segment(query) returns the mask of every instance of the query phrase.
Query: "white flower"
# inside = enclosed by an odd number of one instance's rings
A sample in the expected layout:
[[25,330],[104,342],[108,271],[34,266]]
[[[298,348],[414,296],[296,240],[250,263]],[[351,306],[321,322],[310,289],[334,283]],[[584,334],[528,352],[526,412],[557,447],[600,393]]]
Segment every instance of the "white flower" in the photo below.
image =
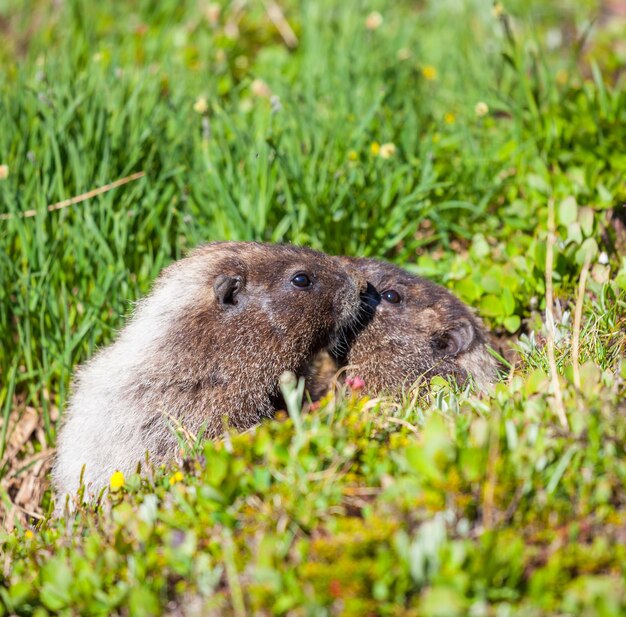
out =
[[392,143],[385,143],[380,146],[379,156],[384,159],[388,159],[393,156],[396,152],[396,146]]
[[250,88],[253,95],[264,98],[269,98],[272,96],[272,92],[270,88],[267,83],[260,79],[255,79],[251,84]]
[[195,102],[193,106],[194,111],[195,111],[200,114],[204,114],[208,109],[208,103],[206,98],[204,97],[199,97]]
[[488,114],[489,112],[489,108],[488,106],[485,102],[481,101],[476,104],[475,109],[475,113],[478,117],[482,117]]
[[216,26],[219,21],[221,12],[221,8],[219,4],[215,3],[210,3],[207,7],[205,11],[205,15],[207,19],[211,26]]
[[368,30],[372,30],[372,31],[377,29],[382,25],[383,21],[383,16],[377,11],[372,11],[367,17],[365,21],[365,26]]
[[282,104],[279,96],[277,95],[272,95],[270,99],[270,101],[272,113],[277,113],[281,111],[282,109]]

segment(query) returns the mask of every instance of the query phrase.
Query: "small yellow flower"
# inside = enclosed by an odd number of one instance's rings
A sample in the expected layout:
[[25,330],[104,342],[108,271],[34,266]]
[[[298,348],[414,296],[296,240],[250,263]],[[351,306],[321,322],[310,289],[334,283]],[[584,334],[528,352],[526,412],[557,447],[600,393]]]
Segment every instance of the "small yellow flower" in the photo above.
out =
[[170,477],[169,482],[170,486],[183,481],[184,477],[181,471],[177,471]]
[[367,29],[372,31],[378,29],[382,25],[383,21],[383,16],[378,11],[372,11],[367,17],[365,21],[365,26]]
[[388,159],[393,156],[396,152],[396,146],[392,143],[386,143],[381,145],[379,153],[380,157],[384,159]]
[[377,156],[379,154],[380,150],[380,145],[379,143],[375,141],[370,146],[370,151],[373,156]]
[[9,169],[8,165],[4,164],[3,164],[1,165],[0,166],[0,180],[2,180],[6,179],[9,175]]
[[34,533],[30,530],[26,530],[24,534],[24,537],[28,539],[32,539],[34,537]]
[[568,79],[568,73],[565,69],[560,69],[556,74],[556,80],[559,85],[564,85],[567,83]]
[[255,79],[251,84],[250,88],[253,95],[258,97],[265,98],[269,98],[272,96],[272,92],[270,88],[267,83],[260,79]]
[[439,133],[435,133],[432,138],[433,143],[439,143],[441,138],[441,137]]
[[505,12],[504,7],[501,2],[495,2],[492,9],[492,13],[495,18],[497,18],[501,17],[504,13]]
[[199,97],[195,102],[193,106],[194,111],[195,111],[200,114],[204,114],[208,109],[208,103],[206,98],[204,97]]
[[358,159],[358,155],[356,151],[354,150],[350,150],[348,153],[348,159],[351,161],[355,161]]
[[488,114],[489,112],[489,108],[488,106],[485,102],[481,101],[475,105],[475,113],[478,117],[482,117]]
[[423,77],[428,81],[435,81],[437,78],[437,71],[434,66],[428,65],[427,65],[422,68],[421,72]]
[[112,475],[110,479],[110,489],[112,492],[116,492],[124,486],[125,482],[125,478],[123,473],[119,471],[115,471]]
[[450,112],[449,112],[444,115],[444,122],[447,124],[454,124],[456,119],[454,114]]

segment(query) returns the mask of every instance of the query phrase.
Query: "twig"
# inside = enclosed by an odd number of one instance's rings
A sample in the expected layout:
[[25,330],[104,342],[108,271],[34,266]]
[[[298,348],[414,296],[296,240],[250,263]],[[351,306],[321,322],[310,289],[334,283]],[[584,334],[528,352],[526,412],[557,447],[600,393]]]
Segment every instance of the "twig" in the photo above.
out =
[[345,486],[342,490],[342,494],[345,496],[375,496],[380,494],[384,490],[380,487],[374,487],[352,486]]
[[579,350],[580,334],[584,296],[586,285],[587,276],[589,271],[591,259],[591,253],[587,252],[581,271],[579,280],[578,293],[575,309],[572,343],[572,353],[573,373],[574,385],[579,391],[581,388],[579,357]]
[[331,384],[329,388],[329,392],[337,392],[339,387],[340,379],[342,378],[343,374],[347,374],[348,370],[358,369],[360,365],[348,365],[339,368],[335,373],[331,381]]
[[401,418],[397,418],[391,416],[386,419],[390,422],[404,426],[414,433],[419,435],[419,431],[417,427],[405,420]]
[[564,407],[563,400],[555,358],[554,333],[555,329],[553,311],[552,313],[553,301],[553,273],[554,245],[556,241],[554,203],[553,199],[548,199],[548,230],[545,271],[546,291],[546,328],[547,332],[546,341],[547,351],[551,375],[552,385],[554,391],[556,403],[556,411],[562,426],[567,430],[569,427]]
[[222,545],[225,565],[226,567],[226,576],[230,594],[233,611],[236,617],[246,617],[246,610],[244,596],[236,565],[235,556],[235,547],[231,530],[225,527],[222,536],[223,540]]
[[282,9],[272,0],[264,0],[267,13],[270,19],[274,24],[279,32],[285,43],[290,49],[297,47],[298,43],[298,38],[284,16]]
[[196,445],[197,441],[197,436],[193,433],[177,418],[170,413],[162,409],[162,414],[168,419],[172,422],[173,427],[181,433],[191,444]]
[[525,487],[524,484],[520,484],[515,492],[515,493],[504,514],[503,518],[502,523],[507,524],[511,521],[517,510],[520,502],[524,494]]
[[499,424],[500,420],[499,415],[494,415],[491,420],[489,427],[489,443],[487,469],[487,477],[483,489],[483,505],[482,509],[483,513],[482,519],[483,525],[486,529],[490,529],[495,521],[494,511],[495,495],[495,489],[497,478],[497,461],[499,454]]
[[[47,210],[51,212],[62,209],[69,206],[77,204],[104,193],[145,176],[145,171],[140,171],[128,176],[82,194],[62,201],[51,205],[47,205]],[[37,210],[33,209],[17,214],[8,213],[0,214],[0,220],[8,220],[16,217],[23,218],[33,217],[37,214]]]
[[517,363],[516,359],[513,359],[510,365],[510,371],[508,376],[507,379],[508,384],[511,384],[514,376],[515,376],[515,371],[517,367]]
[[41,514],[34,512],[11,501],[12,506],[28,516],[38,520],[44,520],[45,516]]

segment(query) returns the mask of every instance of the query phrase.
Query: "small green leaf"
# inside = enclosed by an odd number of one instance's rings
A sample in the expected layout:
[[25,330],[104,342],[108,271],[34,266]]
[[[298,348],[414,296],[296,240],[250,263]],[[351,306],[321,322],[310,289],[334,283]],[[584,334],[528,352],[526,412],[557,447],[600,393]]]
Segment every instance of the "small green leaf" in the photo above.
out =
[[535,263],[535,267],[543,272],[545,266],[546,254],[546,243],[539,241],[535,243],[534,249]]
[[490,274],[487,274],[482,278],[481,283],[484,290],[485,291],[492,294],[499,294],[501,291],[501,287],[500,283],[497,278]]
[[521,318],[517,315],[512,315],[507,317],[503,320],[503,324],[507,331],[511,333],[515,332],[520,328],[521,324]]
[[613,195],[602,183],[598,183],[596,187],[598,192],[598,194],[600,201],[606,204],[613,202]]
[[559,204],[558,211],[559,220],[560,224],[566,227],[575,221],[576,221],[578,213],[578,207],[574,197],[571,196],[566,198]]
[[471,250],[474,255],[479,258],[483,258],[489,255],[491,250],[488,243],[485,238],[483,234],[477,234],[473,237]]
[[73,572],[65,559],[61,557],[54,557],[44,565],[42,572],[42,577],[43,583],[41,591],[41,602],[50,610],[57,611],[70,605],[71,599],[71,589],[73,581]]
[[527,183],[530,189],[531,188],[542,194],[546,195],[550,193],[550,187],[544,178],[537,174],[527,174],[526,179]]
[[479,299],[481,295],[481,289],[472,279],[468,278],[463,279],[454,285],[454,291],[464,299],[469,302],[473,302]]
[[547,386],[548,380],[547,374],[541,369],[535,369],[527,378],[525,384],[525,395],[528,396],[540,391],[543,387]]
[[598,392],[601,387],[601,369],[592,361],[586,361],[580,368],[581,390],[588,395],[591,395]]
[[504,313],[505,315],[509,316],[513,314],[515,309],[515,300],[511,291],[506,287],[502,292],[502,302]]
[[567,241],[575,244],[579,245],[583,242],[583,237],[581,229],[581,226],[579,222],[575,221],[568,226],[568,232]]
[[139,617],[148,617],[160,614],[161,612],[158,597],[147,587],[136,586],[132,589],[129,598],[129,604],[130,614]]
[[482,314],[489,317],[499,317],[503,316],[504,312],[503,304],[501,298],[492,294],[489,294],[482,299],[480,306]]
[[582,231],[585,236],[589,236],[592,234],[594,225],[594,211],[592,207],[585,206],[585,207],[579,207],[578,220]]
[[599,250],[598,244],[594,238],[587,238],[583,243],[580,248],[576,253],[575,259],[577,264],[582,265],[588,256],[591,262],[597,257]]
[[458,591],[450,587],[438,586],[428,589],[421,599],[419,614],[429,617],[454,617],[467,614],[465,599]]

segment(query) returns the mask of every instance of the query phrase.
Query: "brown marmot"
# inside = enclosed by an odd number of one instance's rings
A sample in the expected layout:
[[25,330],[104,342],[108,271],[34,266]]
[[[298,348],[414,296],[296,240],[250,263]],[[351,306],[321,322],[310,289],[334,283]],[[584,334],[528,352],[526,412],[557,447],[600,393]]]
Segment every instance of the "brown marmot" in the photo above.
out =
[[366,283],[363,275],[349,269],[338,259],[307,248],[253,243],[222,242],[207,245],[163,270],[149,295],[139,302],[134,315],[115,340],[78,371],[58,441],[58,455],[52,475],[59,495],[76,492],[82,467],[89,495],[106,486],[113,471],[132,472],[147,453],[156,464],[175,456],[180,449],[172,425],[181,424],[189,431],[211,439],[223,433],[225,417],[228,425],[242,431],[273,415],[279,395],[279,378],[286,370],[302,376],[313,354],[331,343],[334,336],[356,317]]
[[488,350],[486,333],[481,324],[466,305],[444,288],[389,263],[373,259],[345,257],[344,261],[361,271],[375,288],[374,294],[370,293],[366,312],[361,315],[362,329],[349,328],[343,334],[343,344],[333,352],[320,352],[309,369],[307,388],[313,401],[327,392],[338,367],[346,366],[346,377],[362,377],[366,391],[371,394],[399,394],[419,381],[427,381],[437,375],[453,378],[462,385],[471,377],[479,389],[484,389],[496,380],[496,363]]

